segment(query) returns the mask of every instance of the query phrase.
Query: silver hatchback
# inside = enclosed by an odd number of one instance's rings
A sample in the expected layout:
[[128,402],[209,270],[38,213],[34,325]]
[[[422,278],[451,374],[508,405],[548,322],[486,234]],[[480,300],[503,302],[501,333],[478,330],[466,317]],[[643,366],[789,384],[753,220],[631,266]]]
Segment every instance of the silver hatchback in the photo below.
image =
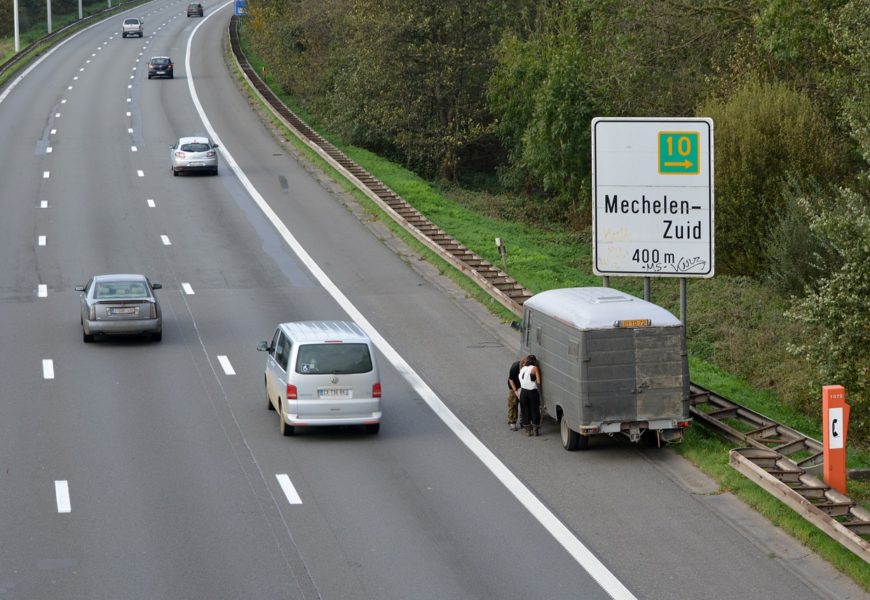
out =
[[181,172],[207,172],[217,176],[218,170],[217,145],[212,143],[208,137],[182,137],[170,147],[170,157],[172,174],[176,176]]
[[280,430],[283,435],[293,435],[297,428],[312,426],[347,425],[363,426],[368,433],[378,434],[381,417],[381,385],[371,341],[356,323],[345,321],[305,321],[279,324],[270,342],[262,341],[256,349],[268,353],[265,372],[265,390],[268,408],[278,412]]
[[152,283],[142,274],[108,274],[94,276],[83,286],[74,288],[81,293],[80,321],[83,333],[83,341],[87,343],[93,342],[96,335],[146,335],[155,341],[162,340],[162,315],[159,303],[152,290],[162,289],[159,283]]

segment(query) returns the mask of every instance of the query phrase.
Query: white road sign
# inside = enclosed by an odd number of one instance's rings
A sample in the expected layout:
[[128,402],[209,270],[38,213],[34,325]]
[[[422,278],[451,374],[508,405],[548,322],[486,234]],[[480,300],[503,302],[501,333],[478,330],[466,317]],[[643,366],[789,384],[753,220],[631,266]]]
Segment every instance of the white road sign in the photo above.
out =
[[695,277],[712,277],[714,273],[714,226],[713,121],[708,118],[595,118],[592,122],[593,227],[594,231],[593,268],[596,275]]

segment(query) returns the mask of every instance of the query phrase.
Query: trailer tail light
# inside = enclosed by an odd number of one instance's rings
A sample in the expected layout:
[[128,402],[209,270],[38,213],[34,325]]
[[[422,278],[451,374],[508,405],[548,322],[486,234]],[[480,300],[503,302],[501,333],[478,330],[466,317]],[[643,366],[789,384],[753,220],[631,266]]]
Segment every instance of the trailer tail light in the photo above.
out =
[[298,399],[296,386],[288,383],[286,391],[286,400],[296,400]]
[[379,382],[372,385],[372,397],[375,398],[381,398],[382,392],[381,388],[381,384]]
[[689,427],[691,423],[691,421],[678,421],[677,423],[677,427],[680,428],[684,429]]

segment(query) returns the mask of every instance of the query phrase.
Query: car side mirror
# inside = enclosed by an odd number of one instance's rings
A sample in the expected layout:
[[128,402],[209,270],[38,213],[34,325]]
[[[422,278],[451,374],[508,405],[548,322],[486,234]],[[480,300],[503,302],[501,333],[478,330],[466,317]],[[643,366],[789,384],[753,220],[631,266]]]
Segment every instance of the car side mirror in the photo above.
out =
[[265,351],[267,352],[271,350],[270,346],[268,341],[262,341],[258,343],[257,347],[257,351]]
[[152,283],[150,287],[154,290],[162,289],[162,284],[158,283]]
[[81,285],[77,286],[75,286],[75,291],[82,292],[86,291],[85,290],[85,286]]

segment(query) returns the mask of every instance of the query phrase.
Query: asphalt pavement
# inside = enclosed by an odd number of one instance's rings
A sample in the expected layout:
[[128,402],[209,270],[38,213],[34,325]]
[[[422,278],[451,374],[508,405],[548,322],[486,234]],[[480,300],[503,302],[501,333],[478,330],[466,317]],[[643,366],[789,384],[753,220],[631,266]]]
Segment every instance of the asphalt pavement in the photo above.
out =
[[[0,599],[184,598],[700,598],[866,598],[849,581],[754,514],[667,449],[640,448],[618,439],[596,440],[588,453],[565,453],[552,422],[534,439],[508,430],[504,405],[506,370],[518,352],[517,336],[362,213],[337,187],[319,177],[262,123],[228,69],[224,46],[231,5],[205,2],[205,19],[185,17],[186,2],[153,1],[128,13],[145,18],[145,38],[120,38],[121,15],[91,27],[61,45],[0,94],[0,211],[0,520]],[[331,427],[282,438],[263,391],[264,356],[254,350],[283,320],[363,319],[379,339],[384,419],[378,436]],[[113,339],[82,343],[76,287],[95,273],[140,272],[163,284],[164,340]],[[171,176],[168,147],[178,137],[212,130],[223,148],[219,176]],[[176,64],[174,80],[147,80],[146,61],[152,55],[170,55]]]

